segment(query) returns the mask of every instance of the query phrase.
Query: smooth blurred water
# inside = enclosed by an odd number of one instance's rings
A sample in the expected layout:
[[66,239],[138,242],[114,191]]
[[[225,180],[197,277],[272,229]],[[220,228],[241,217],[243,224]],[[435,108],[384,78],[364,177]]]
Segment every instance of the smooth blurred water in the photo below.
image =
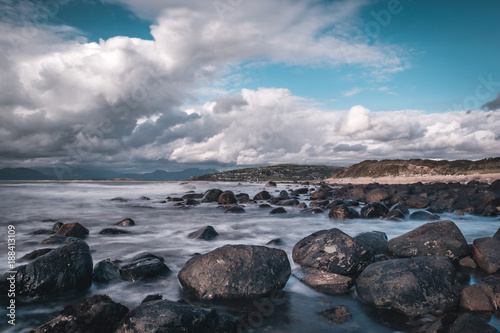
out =
[[[49,235],[31,235],[34,230],[51,229],[54,222],[42,222],[48,218],[66,223],[78,222],[88,228],[91,234],[85,239],[92,251],[94,264],[106,258],[126,260],[141,252],[147,251],[163,256],[166,263],[173,272],[169,277],[151,282],[124,282],[108,285],[94,284],[89,291],[78,295],[67,295],[18,305],[16,327],[9,327],[3,311],[0,326],[5,332],[19,332],[34,328],[57,314],[64,306],[95,293],[103,293],[132,309],[148,294],[162,294],[165,299],[177,300],[184,297],[176,276],[187,260],[195,253],[205,253],[226,244],[264,245],[272,239],[281,238],[285,244],[279,247],[288,253],[292,268],[296,267],[291,258],[291,250],[296,242],[315,231],[337,227],[352,236],[365,231],[383,231],[391,238],[402,234],[424,223],[415,221],[397,222],[361,219],[346,221],[334,221],[329,219],[327,214],[305,215],[296,207],[286,207],[287,215],[269,215],[269,209],[260,208],[256,205],[246,205],[244,214],[227,214],[215,203],[204,203],[198,206],[183,208],[173,206],[173,202],[159,203],[168,196],[179,197],[191,191],[198,193],[214,188],[253,195],[265,189],[276,195],[282,190],[299,187],[294,184],[281,184],[276,188],[265,188],[263,183],[190,183],[168,182],[149,183],[127,182],[36,182],[30,183],[2,182],[0,186],[0,231],[0,267],[4,273],[7,269],[7,226],[12,223],[16,228],[16,258],[20,257],[36,249],[54,246],[39,245]],[[256,332],[393,332],[397,331],[408,332],[419,323],[381,319],[380,313],[364,306],[357,300],[354,292],[345,296],[330,296],[318,293],[291,277],[286,287],[282,301],[260,320],[253,322]],[[458,225],[468,242],[480,237],[492,236],[500,225],[498,219],[469,216],[458,217],[451,214],[441,214],[442,219],[451,219]],[[336,305],[347,305],[354,317],[350,322],[335,326],[320,318],[317,313]],[[125,218],[133,218],[137,225],[132,227],[119,227],[134,232],[126,235],[98,235],[99,231]],[[221,236],[211,241],[188,239],[186,234],[208,225],[213,226]],[[255,303],[221,303],[211,303],[211,305],[237,315],[245,308],[254,311]],[[127,202],[110,201],[115,197],[123,197]],[[499,328],[498,320],[495,316],[490,323]],[[150,201],[140,200],[141,196],[150,197]],[[302,196],[300,200],[308,203],[307,196]]]

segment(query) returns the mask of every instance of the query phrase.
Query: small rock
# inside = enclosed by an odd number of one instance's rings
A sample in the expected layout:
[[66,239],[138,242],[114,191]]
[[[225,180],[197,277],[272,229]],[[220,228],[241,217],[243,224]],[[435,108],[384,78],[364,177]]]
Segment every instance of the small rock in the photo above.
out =
[[163,298],[163,296],[159,294],[150,294],[152,295],[147,295],[141,302],[141,304],[157,300],[162,300]]
[[142,196],[138,199],[141,200],[147,201],[152,200],[150,198],[145,196]]
[[417,211],[410,214],[409,219],[412,220],[435,221],[440,219],[440,217],[439,216],[428,211]]
[[319,292],[330,295],[340,295],[349,293],[350,289],[355,284],[352,278],[342,275],[305,267],[296,268],[291,274],[308,286]]
[[498,332],[494,327],[490,325],[482,319],[472,314],[468,313],[464,313],[458,317],[454,323],[450,327],[449,333],[494,333]]
[[346,306],[336,306],[334,307],[326,310],[318,313],[318,314],[334,324],[340,324],[345,322],[351,319],[352,315],[351,314]]
[[105,283],[122,280],[119,269],[120,269],[118,265],[114,262],[109,259],[106,259],[101,261],[94,266],[93,273],[93,280],[97,282],[101,282]]
[[267,187],[277,187],[277,184],[275,182],[271,181],[270,181],[264,186]]
[[419,196],[411,196],[410,198],[405,201],[405,204],[408,208],[421,209],[427,208],[431,203],[431,202],[428,198],[424,198]]
[[234,206],[230,208],[225,211],[224,213],[228,213],[239,214],[247,212],[241,207],[235,206]]
[[268,245],[272,245],[281,246],[285,244],[281,238],[277,238],[272,240],[265,244]]
[[200,229],[196,231],[189,234],[188,233],[188,238],[197,239],[211,240],[219,235],[217,231],[211,226],[207,226],[205,227]]
[[477,264],[475,262],[470,256],[467,256],[459,260],[459,263],[458,263],[460,267],[465,268],[475,269],[477,268]]
[[125,202],[129,201],[128,200],[121,197],[116,197],[111,199],[110,200],[110,201]]
[[361,218],[377,218],[384,217],[389,211],[389,210],[386,205],[380,202],[373,202],[364,206],[361,210]]
[[409,215],[410,213],[408,209],[405,204],[401,203],[398,203],[394,205],[390,208],[390,211],[398,210],[402,212],[405,215]]
[[325,212],[322,209],[318,208],[305,208],[300,211],[300,213],[305,214],[312,214],[310,215],[321,214]]
[[159,259],[159,257],[152,255],[148,257],[146,252],[146,254],[142,254],[142,257],[134,257],[131,263],[123,266],[120,269],[120,273],[121,277],[125,280],[133,281],[156,278],[167,275],[171,272],[167,265],[163,262],[163,258]]
[[89,233],[89,230],[82,226],[81,224],[77,223],[68,223],[61,226],[61,227],[56,233],[57,236],[73,237],[82,238],[86,237]]
[[260,200],[269,200],[271,197],[270,193],[266,191],[262,191],[258,193],[253,197],[253,200],[259,201]]
[[132,232],[124,230],[123,230],[116,228],[105,228],[99,232],[99,234],[104,235],[114,235],[125,234],[129,234]]
[[218,200],[218,204],[223,205],[237,204],[237,200],[236,197],[232,191],[225,191],[219,196]]
[[222,190],[218,189],[210,189],[205,192],[201,200],[201,202],[205,203],[206,202],[218,202],[218,199],[223,192]]
[[287,214],[287,211],[282,207],[278,207],[273,209],[270,211],[270,214]]
[[492,274],[500,270],[500,241],[492,237],[485,237],[483,238],[475,239],[471,247],[472,253],[476,263],[481,269],[489,274]]
[[259,208],[272,208],[272,206],[268,204],[263,204],[259,205]]
[[467,287],[461,291],[459,305],[466,310],[471,311],[484,311],[493,312],[494,308],[488,296],[482,288],[478,284],[474,284]]
[[119,222],[115,223],[115,225],[122,226],[132,226],[136,225],[135,221],[133,219],[129,218],[125,218]]

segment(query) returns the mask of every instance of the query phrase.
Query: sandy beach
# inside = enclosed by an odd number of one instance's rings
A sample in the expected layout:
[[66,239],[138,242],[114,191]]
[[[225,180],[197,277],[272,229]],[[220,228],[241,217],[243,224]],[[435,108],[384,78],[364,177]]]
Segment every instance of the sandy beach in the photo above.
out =
[[480,182],[491,183],[500,178],[500,173],[490,173],[488,174],[453,175],[440,175],[418,176],[412,176],[404,177],[400,176],[394,177],[384,177],[372,178],[366,177],[354,178],[350,178],[328,179],[326,183],[343,185],[348,184],[367,184],[375,182],[381,184],[409,184],[421,182],[424,183],[437,183],[435,182],[452,183],[457,182],[466,183],[474,180]]

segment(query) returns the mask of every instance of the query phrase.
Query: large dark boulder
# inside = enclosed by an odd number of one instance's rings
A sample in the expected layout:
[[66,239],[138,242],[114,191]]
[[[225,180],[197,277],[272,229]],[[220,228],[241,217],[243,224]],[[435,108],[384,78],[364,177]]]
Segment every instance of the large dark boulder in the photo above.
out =
[[197,239],[210,240],[218,236],[219,235],[217,231],[211,226],[207,226],[195,231],[188,234],[188,238]]
[[261,246],[237,245],[226,245],[208,253],[190,258],[177,276],[184,290],[200,299],[228,299],[249,298],[267,295],[273,291],[284,287],[291,273],[291,268],[285,251],[277,249]]
[[66,239],[66,243],[44,255],[25,265],[19,266],[14,269],[15,274],[7,273],[2,277],[2,285],[5,285],[6,279],[15,276],[17,294],[25,296],[48,295],[52,295],[59,294],[76,290],[83,290],[89,288],[92,282],[92,270],[93,266],[91,253],[88,245],[81,239],[71,237]]
[[329,205],[331,208],[329,212],[329,218],[332,219],[343,220],[350,219],[359,218],[359,213],[355,210],[349,207],[342,201],[337,201]]
[[119,323],[129,311],[125,306],[115,302],[107,295],[96,294],[86,299],[79,304],[65,307],[61,314],[35,329],[30,331],[30,333],[54,333],[67,332],[90,333],[99,332],[106,333],[110,333],[114,332]]
[[138,255],[133,258],[130,263],[125,265],[120,268],[120,274],[123,280],[128,280],[133,281],[157,278],[168,275],[171,272],[169,268],[164,262],[163,258],[150,253],[145,252]]
[[500,241],[492,237],[485,237],[483,238],[475,239],[472,244],[471,248],[475,261],[480,268],[489,274],[495,273],[500,270]]
[[445,256],[455,261],[469,254],[469,247],[463,235],[453,221],[438,221],[424,224],[409,232],[388,241],[388,250],[398,257],[413,257],[435,255],[440,255]]
[[370,249],[376,254],[385,254],[387,251],[387,246],[388,240],[387,236],[384,232],[376,231],[368,232],[361,233],[355,236],[354,240],[361,244],[366,248]]
[[386,205],[380,202],[371,202],[363,207],[361,210],[361,218],[377,218],[384,217],[389,211],[389,210]]
[[120,273],[120,267],[116,263],[109,259],[106,259],[101,261],[94,266],[93,273],[93,280],[97,282],[101,282],[105,283],[118,281],[122,280]]
[[267,191],[262,191],[258,193],[253,197],[253,200],[269,200],[271,197],[270,193]]
[[373,263],[362,272],[357,280],[356,290],[359,298],[367,304],[378,307],[390,308],[408,316],[413,316],[427,314],[437,314],[453,310],[457,305],[459,297],[454,284],[456,273],[454,266],[445,256],[429,256],[425,257],[389,260]]
[[303,266],[343,275],[354,275],[360,272],[367,266],[374,261],[374,256],[373,252],[354,240],[354,239],[337,228],[326,230],[322,230],[314,233],[300,240],[294,247],[292,252],[293,260]]
[[220,314],[214,309],[196,307],[192,305],[184,303],[165,300],[151,300],[153,301],[144,302],[136,308],[128,313],[115,332],[118,333],[141,333],[145,332],[160,333],[185,333],[189,332],[194,333],[200,332],[207,333],[231,333],[236,331],[236,325],[234,319],[227,315]]
[[201,200],[201,202],[218,202],[218,199],[223,192],[222,190],[218,189],[210,189],[205,192]]
[[237,199],[235,195],[232,191],[225,191],[220,195],[218,199],[218,203],[222,205],[236,204],[237,203]]

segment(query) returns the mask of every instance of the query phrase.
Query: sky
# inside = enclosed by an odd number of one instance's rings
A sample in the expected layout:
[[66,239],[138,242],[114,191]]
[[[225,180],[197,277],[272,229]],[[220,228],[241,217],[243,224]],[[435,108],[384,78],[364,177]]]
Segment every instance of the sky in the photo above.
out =
[[499,0],[441,0],[382,0],[212,0],[202,1],[180,0],[0,0],[0,167],[106,168],[119,171],[148,172],[158,169],[175,171],[190,167],[214,167],[220,170],[255,165],[285,163],[347,165],[369,159],[423,158],[444,159],[477,159],[500,156],[500,41]]

